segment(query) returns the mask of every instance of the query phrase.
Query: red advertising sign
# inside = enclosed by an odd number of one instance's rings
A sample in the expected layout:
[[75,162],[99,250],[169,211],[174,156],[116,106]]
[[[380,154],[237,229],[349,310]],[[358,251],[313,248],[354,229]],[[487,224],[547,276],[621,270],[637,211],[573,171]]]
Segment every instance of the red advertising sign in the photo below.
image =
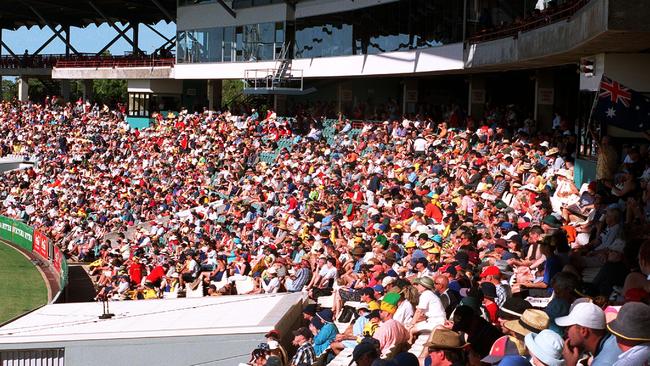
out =
[[41,232],[35,229],[33,237],[33,251],[40,255],[44,258],[48,259],[48,238]]
[[59,248],[55,245],[53,248],[53,253],[52,264],[57,273],[61,274],[61,264],[63,256]]

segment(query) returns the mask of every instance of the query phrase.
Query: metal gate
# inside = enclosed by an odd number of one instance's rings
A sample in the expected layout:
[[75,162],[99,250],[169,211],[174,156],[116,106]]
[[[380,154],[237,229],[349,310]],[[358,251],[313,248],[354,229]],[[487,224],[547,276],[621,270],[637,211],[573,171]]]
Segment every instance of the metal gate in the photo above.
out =
[[17,350],[0,350],[0,366],[65,366],[64,357],[64,349],[39,349]]

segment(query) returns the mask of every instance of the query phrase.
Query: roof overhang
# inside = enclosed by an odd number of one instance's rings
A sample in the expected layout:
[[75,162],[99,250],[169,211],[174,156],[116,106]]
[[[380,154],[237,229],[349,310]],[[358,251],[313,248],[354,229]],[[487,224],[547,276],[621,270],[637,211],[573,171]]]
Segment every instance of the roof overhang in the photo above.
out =
[[59,25],[63,26],[84,27],[92,24],[99,25],[107,21],[92,7],[91,3],[101,10],[103,14],[113,22],[126,23],[137,23],[154,24],[162,21],[173,22],[176,17],[176,0],[94,0],[90,1],[60,0],[1,0],[0,5],[0,28],[5,29],[15,29],[25,26],[30,27],[37,26],[43,28],[49,24],[54,26]]

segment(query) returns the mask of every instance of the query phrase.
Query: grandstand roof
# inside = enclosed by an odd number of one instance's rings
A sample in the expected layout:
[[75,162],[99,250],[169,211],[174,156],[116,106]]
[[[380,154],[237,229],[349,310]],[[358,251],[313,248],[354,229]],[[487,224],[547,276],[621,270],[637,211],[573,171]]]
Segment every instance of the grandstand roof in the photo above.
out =
[[176,0],[92,0],[88,1],[66,0],[1,0],[0,5],[0,26],[4,29],[15,29],[25,26],[30,27],[34,26],[45,27],[49,24],[53,26],[57,25],[83,27],[92,24],[99,25],[107,21],[96,11],[94,7],[98,8],[101,12],[113,22],[154,24],[162,20],[175,21],[176,15]]

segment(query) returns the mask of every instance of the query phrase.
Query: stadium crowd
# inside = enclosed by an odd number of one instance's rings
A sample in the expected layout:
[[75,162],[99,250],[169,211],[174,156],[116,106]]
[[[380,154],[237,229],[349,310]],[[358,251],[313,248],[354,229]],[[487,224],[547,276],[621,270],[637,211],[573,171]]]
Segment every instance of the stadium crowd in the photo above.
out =
[[[316,303],[329,297],[332,308],[309,306],[304,311],[305,326],[293,331],[294,357],[280,345],[281,335],[273,331],[252,354],[250,365],[297,365],[326,364],[347,348],[357,365],[416,365],[421,362],[405,351],[423,334],[428,336],[423,364],[575,365],[588,359],[592,365],[645,365],[650,357],[650,244],[648,236],[650,173],[646,150],[631,146],[619,154],[605,136],[598,143],[597,180],[577,188],[572,164],[577,140],[569,123],[559,118],[551,132],[537,131],[533,120],[519,118],[511,108],[491,108],[479,122],[466,118],[455,107],[439,122],[417,115],[354,127],[346,118],[294,120],[256,112],[239,116],[214,112],[155,115],[152,126],[141,130],[130,129],[120,108],[113,110],[81,102],[68,104],[50,100],[43,104],[3,102],[0,106],[0,149],[3,155],[11,153],[35,156],[41,161],[32,169],[7,172],[0,181],[1,213],[40,228],[75,261],[88,261],[97,286],[97,299],[139,299],[255,293],[304,292]],[[350,323],[340,331],[335,323]]]

